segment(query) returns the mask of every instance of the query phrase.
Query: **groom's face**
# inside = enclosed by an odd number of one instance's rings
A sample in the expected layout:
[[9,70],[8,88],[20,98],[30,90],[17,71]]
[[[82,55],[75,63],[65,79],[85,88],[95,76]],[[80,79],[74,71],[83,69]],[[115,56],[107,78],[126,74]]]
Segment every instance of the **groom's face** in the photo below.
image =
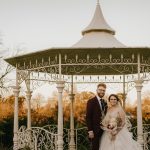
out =
[[97,89],[97,95],[102,98],[105,94],[106,88],[102,87],[104,86],[99,86]]

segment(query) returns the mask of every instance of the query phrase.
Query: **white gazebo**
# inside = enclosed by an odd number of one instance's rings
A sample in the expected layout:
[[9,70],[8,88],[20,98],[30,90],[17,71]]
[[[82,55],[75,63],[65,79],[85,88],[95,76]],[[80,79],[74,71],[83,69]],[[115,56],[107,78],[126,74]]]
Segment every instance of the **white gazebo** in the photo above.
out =
[[[70,83],[72,86],[70,95],[70,132],[69,145],[68,149],[73,150],[77,149],[77,145],[75,141],[75,136],[73,108],[74,93],[73,92],[73,82],[79,83],[80,82],[86,82],[90,83],[97,82],[116,82],[123,83],[124,87],[126,82],[131,81],[135,87],[137,91],[137,138],[138,142],[142,145],[144,144],[144,138],[142,118],[141,97],[141,92],[143,85],[142,85],[145,80],[149,80],[150,66],[150,48],[144,47],[128,47],[118,41],[115,37],[115,31],[109,26],[105,20],[100,7],[99,1],[98,0],[96,7],[95,13],[91,22],[82,32],[83,37],[76,43],[72,47],[62,48],[52,48],[40,51],[22,55],[17,56],[5,59],[7,62],[16,68],[16,84],[13,88],[15,97],[14,114],[14,136],[13,140],[14,142],[13,149],[17,150],[22,147],[20,146],[25,140],[24,144],[29,142],[31,149],[41,149],[36,145],[38,145],[37,138],[35,133],[39,132],[39,128],[31,127],[31,105],[30,101],[32,96],[31,85],[35,80],[40,81],[46,81],[49,83],[56,82],[58,91],[58,129],[54,134],[52,130],[48,131],[45,129],[41,129],[40,133],[44,132],[46,139],[44,137],[43,141],[47,147],[47,149],[54,149],[63,150],[63,130],[63,117],[62,94],[65,84],[66,83]],[[27,88],[26,95],[28,104],[27,125],[27,129],[25,130],[17,128],[19,124],[18,119],[18,100],[21,84],[21,83],[25,81]],[[107,77],[111,75],[118,76],[120,80],[107,81]],[[41,79],[39,73],[46,77]],[[87,77],[90,80],[86,81],[83,79]],[[79,77],[84,77],[80,81],[76,78],[81,78]],[[96,77],[97,80],[91,80]],[[148,133],[145,134],[149,136]],[[37,75],[35,79],[35,75]]]

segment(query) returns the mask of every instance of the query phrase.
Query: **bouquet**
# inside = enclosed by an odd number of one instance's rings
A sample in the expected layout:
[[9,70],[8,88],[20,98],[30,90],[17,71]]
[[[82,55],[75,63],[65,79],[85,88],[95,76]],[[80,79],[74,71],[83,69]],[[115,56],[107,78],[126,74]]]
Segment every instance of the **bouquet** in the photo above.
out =
[[102,128],[103,129],[109,132],[110,138],[112,140],[114,140],[115,139],[118,132],[119,128],[121,128],[121,125],[122,121],[120,117],[115,117],[117,118],[114,117],[112,117],[106,120],[105,118],[103,121],[101,125],[103,126],[101,126]]

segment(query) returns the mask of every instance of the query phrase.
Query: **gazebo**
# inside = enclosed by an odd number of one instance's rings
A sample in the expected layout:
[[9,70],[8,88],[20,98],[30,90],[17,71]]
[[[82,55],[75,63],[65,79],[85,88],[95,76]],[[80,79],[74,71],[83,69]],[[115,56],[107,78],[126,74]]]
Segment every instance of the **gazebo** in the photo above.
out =
[[144,144],[143,133],[142,113],[141,102],[141,92],[143,85],[143,81],[148,78],[150,71],[150,48],[146,47],[128,47],[118,41],[115,37],[115,31],[109,26],[105,20],[100,7],[99,1],[97,1],[95,13],[91,22],[82,32],[83,37],[76,43],[72,47],[60,48],[52,48],[44,50],[8,58],[4,60],[16,68],[16,84],[13,88],[14,93],[15,97],[14,114],[14,135],[13,142],[14,140],[13,150],[19,150],[18,142],[19,144],[18,130],[18,100],[20,89],[20,85],[24,80],[27,88],[26,95],[28,107],[27,122],[27,129],[31,129],[31,102],[30,102],[32,93],[31,88],[31,84],[35,79],[33,78],[36,73],[37,77],[36,80],[45,81],[42,79],[38,78],[40,73],[44,75],[48,82],[56,82],[58,91],[58,128],[56,136],[57,144],[57,150],[63,150],[63,117],[62,94],[63,90],[66,82],[71,83],[72,85],[70,96],[71,103],[70,104],[70,141],[69,150],[75,150],[74,128],[73,107],[73,102],[75,94],[73,92],[73,87],[74,77],[87,76],[91,79],[91,78],[96,76],[97,80],[96,82],[101,81],[102,76],[106,77],[110,75],[121,76],[124,83],[127,76],[131,75],[137,91],[137,138],[138,142],[142,145]]

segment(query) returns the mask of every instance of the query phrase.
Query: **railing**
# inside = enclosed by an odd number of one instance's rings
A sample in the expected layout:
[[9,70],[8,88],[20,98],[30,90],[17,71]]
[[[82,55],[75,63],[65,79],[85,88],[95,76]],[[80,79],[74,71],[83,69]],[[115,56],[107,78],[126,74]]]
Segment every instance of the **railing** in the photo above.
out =
[[86,127],[82,127],[84,128],[75,129],[75,134],[76,144],[75,142],[76,146],[76,150],[91,150],[91,143],[89,141],[88,136],[88,132]]
[[[55,125],[46,125],[48,126],[40,127],[33,127],[30,129],[26,129],[25,127],[21,127],[18,134],[19,138],[19,148],[22,149],[26,147],[30,148],[30,150],[56,150],[57,148],[57,126]],[[76,150],[89,150],[91,145],[91,144],[89,141],[87,134],[87,128],[85,127],[81,128],[79,128],[74,130],[75,138],[74,137],[76,148]],[[143,134],[144,140],[144,150],[150,150],[150,124],[144,124],[144,136]],[[64,139],[64,150],[68,150],[69,149],[70,135],[70,129],[64,128],[63,141]],[[129,130],[133,133],[133,137],[136,141],[137,137],[137,127],[134,127]]]
[[19,149],[23,149],[27,148],[25,149],[36,150],[55,150],[57,146],[57,134],[52,133],[47,130],[43,129],[45,128],[35,127],[30,128],[32,129],[27,129],[23,126],[22,126],[19,131],[18,134],[18,147]]
[[[143,124],[143,134],[144,132],[143,136],[144,142],[143,144],[144,150],[150,150],[150,124]],[[130,131],[132,132],[134,140],[137,140],[137,126],[132,128],[131,129]]]
[[[91,145],[89,141],[87,133],[88,133],[87,131],[87,127],[83,127],[83,128],[74,129],[75,138],[73,139],[75,140],[76,150],[88,150],[88,147],[89,149]],[[69,149],[70,135],[70,131],[72,130],[65,128],[63,130],[64,149],[64,150],[68,150]],[[42,127],[50,132],[57,133],[57,126],[53,125],[48,125],[46,126]]]
[[[63,142],[64,140],[63,148],[64,150],[68,150],[69,148],[70,134],[70,129],[64,128],[63,131]],[[47,125],[42,128],[50,132],[51,133],[57,134],[57,125]]]
[[149,132],[144,133],[144,150],[150,150],[150,129]]

